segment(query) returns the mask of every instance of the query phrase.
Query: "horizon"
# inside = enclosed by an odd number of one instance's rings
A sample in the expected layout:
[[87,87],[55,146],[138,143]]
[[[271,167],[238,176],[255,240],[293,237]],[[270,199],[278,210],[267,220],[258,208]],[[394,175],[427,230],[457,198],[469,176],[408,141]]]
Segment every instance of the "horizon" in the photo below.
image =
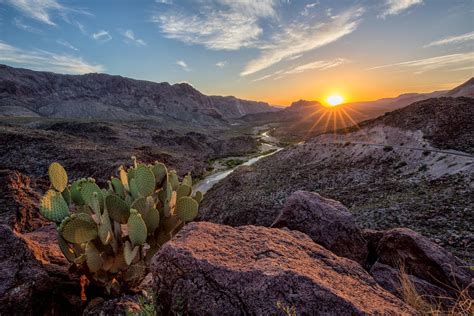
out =
[[[129,1],[114,1],[114,10],[110,10],[111,1],[96,3],[92,1],[28,1],[1,0],[0,15],[2,28],[0,40],[0,62],[15,67],[60,73],[79,74],[96,72],[155,82],[188,83],[205,95],[221,95],[266,102],[273,105],[286,106],[299,99],[324,101],[330,95],[342,95],[345,103],[367,101],[393,97],[407,93],[423,93],[451,89],[474,77],[473,29],[472,22],[474,9],[471,1],[431,2],[420,0],[388,1],[343,1],[336,4],[326,1],[262,1],[258,2],[217,0],[193,1],[156,0],[134,5]],[[437,21],[436,28],[432,24],[433,19]]]

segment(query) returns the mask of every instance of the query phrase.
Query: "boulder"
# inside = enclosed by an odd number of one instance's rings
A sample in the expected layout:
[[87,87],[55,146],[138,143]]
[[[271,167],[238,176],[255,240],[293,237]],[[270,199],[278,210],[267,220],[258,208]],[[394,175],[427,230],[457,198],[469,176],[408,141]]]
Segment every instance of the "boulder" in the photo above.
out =
[[415,314],[414,310],[390,293],[381,288],[367,272],[356,262],[345,258],[339,257],[323,247],[314,243],[309,237],[301,232],[255,226],[242,226],[237,228],[205,222],[187,224],[175,238],[162,247],[152,260],[151,270],[154,280],[154,287],[165,313],[181,313],[195,315],[284,315],[284,310],[291,310],[300,315],[410,315]]
[[463,262],[448,251],[439,246],[425,237],[407,228],[395,228],[384,232],[382,237],[378,242],[376,251],[379,262],[385,264],[396,267],[403,265],[408,273],[418,277],[447,290],[461,290],[467,287],[473,281],[474,273],[467,268],[467,264]]
[[287,200],[281,212],[275,221],[271,226],[277,228],[286,227],[291,230],[297,230],[306,234],[318,244],[323,246],[334,253],[340,256],[352,259],[364,265],[368,254],[368,246],[360,231],[356,226],[354,218],[344,205],[337,201],[325,198],[316,193],[304,191],[296,191]]
[[[394,268],[384,264],[377,262],[370,268],[370,273],[377,282],[380,285],[385,289],[398,297],[404,300],[404,291],[401,280],[402,280],[400,270]],[[416,293],[426,300],[431,300],[433,304],[439,303],[440,298],[447,298],[451,295],[447,291],[441,288],[415,276],[404,273],[404,280],[408,280]]]

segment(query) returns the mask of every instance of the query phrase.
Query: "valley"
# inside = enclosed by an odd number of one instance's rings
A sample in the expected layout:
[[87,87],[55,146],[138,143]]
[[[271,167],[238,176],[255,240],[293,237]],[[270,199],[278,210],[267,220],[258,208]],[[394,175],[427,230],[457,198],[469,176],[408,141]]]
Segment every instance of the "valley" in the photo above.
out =
[[[187,224],[183,231],[199,240],[178,247],[193,247],[206,255],[205,264],[225,271],[242,258],[241,245],[251,260],[270,260],[278,266],[297,253],[299,257],[292,269],[301,269],[298,264],[307,254],[296,249],[289,250],[288,244],[295,245],[295,239],[315,257],[333,258],[310,264],[325,271],[356,270],[357,274],[337,273],[333,277],[353,282],[368,295],[381,295],[385,301],[394,303],[393,308],[407,311],[409,307],[397,299],[403,296],[385,284],[386,273],[396,274],[397,265],[384,257],[383,248],[373,246],[374,240],[381,244],[385,235],[401,234],[397,253],[417,258],[431,251],[457,269],[464,286],[469,277],[461,266],[474,263],[474,201],[472,197],[474,172],[474,80],[452,90],[425,94],[413,94],[366,103],[341,105],[329,108],[315,101],[296,101],[289,108],[279,109],[266,104],[229,97],[208,97],[186,85],[157,84],[104,75],[66,76],[3,67],[0,72],[0,156],[0,227],[5,244],[16,243],[29,260],[25,267],[4,267],[15,270],[4,289],[6,300],[15,301],[16,284],[24,284],[24,279],[55,278],[65,287],[65,293],[54,293],[54,299],[62,304],[58,309],[73,308],[76,314],[84,310],[77,301],[77,290],[69,285],[78,283],[66,271],[68,264],[57,250],[46,241],[57,238],[54,225],[48,225],[38,211],[41,196],[48,188],[48,164],[58,160],[67,170],[71,180],[93,176],[104,187],[120,165],[130,166],[131,156],[144,163],[163,162],[182,178],[189,172],[194,180],[192,190],[204,193],[196,223]],[[149,270],[161,276],[166,268],[181,278],[179,270],[165,261],[161,266],[153,266]],[[162,256],[175,256],[174,249],[187,234],[163,247]],[[428,249],[407,249],[402,242],[408,235]],[[442,286],[413,267],[413,278],[420,276],[431,286]],[[379,286],[375,292],[367,287],[372,277],[394,297]],[[431,259],[421,259],[421,271],[431,264]],[[319,287],[326,279],[314,279],[310,287]],[[174,293],[164,285],[160,289],[165,297]],[[281,250],[276,254],[267,248],[270,243]],[[17,260],[16,256],[5,250],[7,260]],[[191,270],[190,274],[199,277],[203,269]],[[40,265],[36,259],[55,263],[51,265]],[[54,302],[46,301],[42,307],[47,310]],[[228,291],[233,285],[227,283],[221,291]],[[26,286],[28,293],[42,293]],[[289,211],[292,215],[290,219],[281,219]],[[225,254],[213,262],[216,253]],[[96,308],[90,303],[84,311]],[[307,216],[322,215],[307,221]],[[43,271],[37,277],[33,269]],[[186,284],[194,287],[194,278]],[[228,244],[237,249],[229,252]],[[228,272],[213,277],[220,279]],[[254,247],[258,254],[249,254]],[[349,294],[348,300],[358,300]],[[111,86],[121,88],[108,91]],[[221,261],[235,256],[235,260]]]

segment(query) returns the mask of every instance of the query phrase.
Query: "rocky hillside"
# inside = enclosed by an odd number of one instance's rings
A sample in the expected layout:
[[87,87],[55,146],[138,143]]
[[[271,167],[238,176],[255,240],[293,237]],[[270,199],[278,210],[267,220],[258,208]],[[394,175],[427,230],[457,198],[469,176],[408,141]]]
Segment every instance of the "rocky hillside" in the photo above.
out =
[[268,226],[273,223],[281,206],[291,193],[299,189],[317,192],[342,202],[353,212],[358,223],[365,228],[384,229],[400,226],[411,228],[428,236],[439,244],[448,247],[461,257],[474,261],[474,225],[472,191],[472,179],[474,175],[474,158],[472,154],[472,146],[474,113],[473,98],[442,98],[423,101],[369,122],[360,128],[356,127],[336,134],[330,133],[315,137],[304,143],[292,146],[258,162],[250,167],[241,167],[207,193],[202,204],[202,219],[234,226],[252,224]]
[[229,119],[241,117],[247,114],[276,110],[266,103],[238,99],[234,97],[206,96],[201,93],[188,84],[183,83],[171,85],[167,83],[158,83],[102,74],[70,75],[64,75],[47,72],[40,72],[0,65],[0,116],[18,116],[68,118],[81,118],[103,120],[121,120],[154,119],[193,123],[209,126],[223,124]]

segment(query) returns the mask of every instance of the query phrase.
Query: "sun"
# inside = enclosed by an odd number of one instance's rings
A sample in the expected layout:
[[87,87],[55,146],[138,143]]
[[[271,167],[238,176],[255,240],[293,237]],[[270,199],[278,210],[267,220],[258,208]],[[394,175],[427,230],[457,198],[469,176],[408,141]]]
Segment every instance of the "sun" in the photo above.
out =
[[326,100],[329,105],[331,106],[335,106],[339,105],[343,103],[344,99],[341,95],[330,95]]

